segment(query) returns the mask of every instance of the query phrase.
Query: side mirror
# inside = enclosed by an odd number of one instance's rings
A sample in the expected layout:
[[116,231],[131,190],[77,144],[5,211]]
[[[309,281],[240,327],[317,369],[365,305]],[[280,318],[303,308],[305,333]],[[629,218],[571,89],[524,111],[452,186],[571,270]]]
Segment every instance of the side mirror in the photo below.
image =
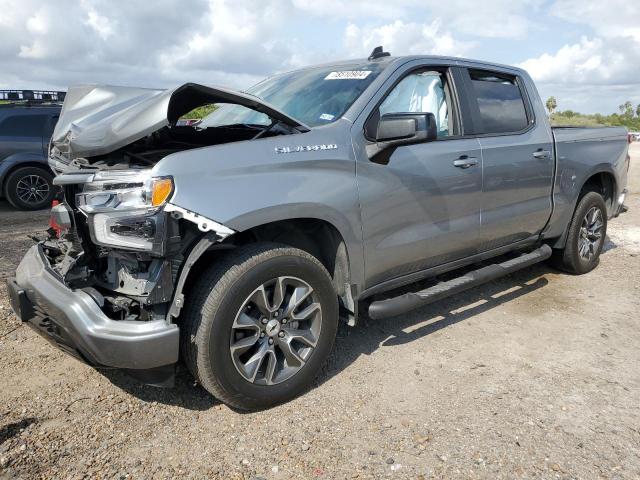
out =
[[419,143],[436,139],[437,135],[437,130],[435,116],[431,113],[393,113],[382,116],[378,124],[376,139],[377,143],[386,143],[396,145],[402,145],[414,143]]
[[375,135],[375,144],[370,145],[367,149],[369,154],[369,158],[371,158],[381,151],[391,147],[421,143],[432,141],[437,139],[437,127],[435,116],[431,113],[391,113],[384,115],[379,119]]

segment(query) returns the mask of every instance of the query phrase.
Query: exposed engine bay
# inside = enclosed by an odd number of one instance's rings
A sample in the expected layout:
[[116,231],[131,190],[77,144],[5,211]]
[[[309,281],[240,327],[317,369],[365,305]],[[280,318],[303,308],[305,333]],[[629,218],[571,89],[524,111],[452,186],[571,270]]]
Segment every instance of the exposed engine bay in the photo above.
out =
[[[240,92],[188,83],[172,90],[158,90],[129,87],[97,86],[83,86],[70,88],[66,96],[60,118],[54,130],[49,151],[49,165],[55,172],[61,173],[80,168],[149,168],[166,156],[184,150],[246,140],[305,132],[309,130],[307,126],[254,96]],[[233,121],[204,128],[200,125],[178,126],[179,119],[196,108],[208,104],[223,105],[235,105],[262,115],[264,121],[257,124],[238,123]]]
[[58,147],[52,146],[50,156],[63,163],[67,163],[72,168],[80,169],[85,168],[104,169],[149,168],[170,154],[190,149],[227,143],[289,134],[293,133],[290,127],[279,122],[275,122],[268,126],[243,124],[220,127],[200,128],[196,125],[192,126],[167,126],[115,151],[103,155],[76,158],[70,161],[64,156]]

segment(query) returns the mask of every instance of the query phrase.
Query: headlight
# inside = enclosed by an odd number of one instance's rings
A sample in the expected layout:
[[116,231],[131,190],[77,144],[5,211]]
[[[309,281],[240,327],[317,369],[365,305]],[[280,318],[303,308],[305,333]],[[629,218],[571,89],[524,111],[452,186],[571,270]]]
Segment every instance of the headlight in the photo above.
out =
[[162,254],[162,240],[164,236],[164,214],[139,214],[134,211],[126,212],[99,213],[93,215],[89,222],[90,232],[95,243],[100,245],[118,247],[126,249],[139,250]]
[[88,214],[101,212],[130,211],[136,210],[154,212],[166,204],[173,192],[174,187],[172,178],[167,176],[163,177],[152,177],[147,173],[126,171],[118,172],[100,172],[95,174],[92,181],[86,184],[82,193],[76,195],[76,203],[79,209]]
[[89,228],[93,241],[100,245],[162,254],[165,226],[165,215],[160,211],[170,198],[174,190],[173,178],[169,177],[152,177],[149,172],[123,171],[97,172],[91,182],[85,184],[82,193],[76,194],[76,206],[87,215]]

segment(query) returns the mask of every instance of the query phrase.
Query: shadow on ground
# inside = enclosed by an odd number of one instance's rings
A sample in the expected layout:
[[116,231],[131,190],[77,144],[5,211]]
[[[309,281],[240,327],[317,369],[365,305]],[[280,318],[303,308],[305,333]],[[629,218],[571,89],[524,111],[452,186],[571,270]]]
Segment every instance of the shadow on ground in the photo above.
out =
[[112,383],[128,393],[146,402],[156,402],[168,405],[179,406],[188,410],[201,411],[207,410],[221,403],[196,383],[191,375],[183,365],[177,365],[175,379],[175,385],[170,388],[157,387],[144,384],[120,370],[100,370],[100,373]]
[[[544,287],[549,283],[544,275],[554,271],[545,264],[540,264],[450,298],[438,302],[405,315],[381,320],[372,320],[363,314],[359,325],[354,328],[342,324],[339,329],[333,352],[314,387],[318,387],[345,369],[362,355],[369,355],[381,346],[394,346],[408,343],[468,319]],[[108,370],[100,372],[115,385],[144,401],[178,406],[191,410],[206,410],[220,403],[194,382],[193,378],[184,366],[179,366],[176,375],[176,384],[174,388],[161,388],[143,385],[119,370]]]
[[602,251],[603,254],[611,250],[618,248],[618,245],[608,236],[610,235],[606,235]]
[[546,286],[549,281],[543,276],[554,270],[543,264],[513,274],[452,297],[448,298],[414,311],[406,315],[380,320],[372,320],[364,315],[356,329],[345,326],[340,328],[333,353],[328,363],[326,374],[319,380],[321,384],[338,374],[352,363],[361,355],[369,355],[382,346],[395,346],[409,343],[493,309]]
[[26,429],[28,427],[32,424],[37,422],[37,418],[29,417],[21,420],[17,422],[11,423],[0,428],[0,446],[6,441],[20,434],[22,430]]

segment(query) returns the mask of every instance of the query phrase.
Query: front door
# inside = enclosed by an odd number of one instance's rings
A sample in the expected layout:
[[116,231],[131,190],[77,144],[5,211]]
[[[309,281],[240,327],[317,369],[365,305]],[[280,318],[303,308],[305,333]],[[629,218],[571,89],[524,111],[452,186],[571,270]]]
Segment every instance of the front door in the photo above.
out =
[[432,142],[398,147],[388,153],[383,162],[377,159],[357,162],[357,177],[361,208],[367,288],[375,285],[473,254],[476,250],[480,225],[480,210],[482,179],[481,151],[478,138],[461,138],[456,106],[450,95],[450,77],[447,69],[431,69],[424,67],[410,72],[392,87],[372,117],[390,113],[413,112],[429,112],[435,115],[438,125],[438,140]]

